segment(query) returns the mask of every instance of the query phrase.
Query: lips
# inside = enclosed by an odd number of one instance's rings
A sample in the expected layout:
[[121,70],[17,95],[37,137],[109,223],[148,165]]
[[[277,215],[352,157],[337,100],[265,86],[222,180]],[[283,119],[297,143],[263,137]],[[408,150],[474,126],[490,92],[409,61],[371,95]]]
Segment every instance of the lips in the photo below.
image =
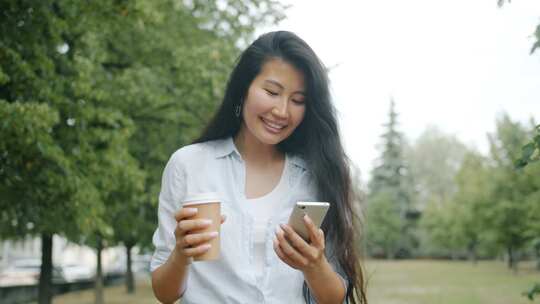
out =
[[268,119],[261,118],[266,128],[273,133],[278,133],[286,127],[287,127],[287,125],[282,123],[281,124],[279,123],[267,120]]

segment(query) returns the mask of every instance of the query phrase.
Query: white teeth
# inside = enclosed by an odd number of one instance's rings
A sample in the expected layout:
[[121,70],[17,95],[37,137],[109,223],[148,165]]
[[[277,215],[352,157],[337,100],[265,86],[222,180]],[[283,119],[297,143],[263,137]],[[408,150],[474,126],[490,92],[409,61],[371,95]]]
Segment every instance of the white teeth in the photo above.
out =
[[280,125],[272,123],[266,120],[264,120],[265,123],[271,127],[277,129],[282,129],[286,126],[284,125]]

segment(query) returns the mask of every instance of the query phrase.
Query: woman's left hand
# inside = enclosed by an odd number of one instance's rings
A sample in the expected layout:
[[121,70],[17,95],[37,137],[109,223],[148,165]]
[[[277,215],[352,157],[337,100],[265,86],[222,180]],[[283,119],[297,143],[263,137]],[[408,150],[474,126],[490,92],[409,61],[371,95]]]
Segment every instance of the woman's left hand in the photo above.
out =
[[281,224],[276,233],[276,237],[274,240],[274,250],[281,260],[293,268],[303,272],[316,269],[325,262],[325,254],[324,256],[325,243],[324,232],[320,229],[316,227],[309,217],[306,214],[303,219],[308,230],[310,239],[309,243],[300,237],[289,225]]

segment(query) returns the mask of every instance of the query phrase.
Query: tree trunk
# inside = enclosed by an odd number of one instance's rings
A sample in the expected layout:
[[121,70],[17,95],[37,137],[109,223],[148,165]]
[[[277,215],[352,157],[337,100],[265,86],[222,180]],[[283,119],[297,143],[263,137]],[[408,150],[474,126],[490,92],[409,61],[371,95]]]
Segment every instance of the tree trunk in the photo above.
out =
[[517,265],[516,253],[510,245],[507,249],[508,259],[508,268],[513,270],[514,274],[518,272]]
[[103,246],[101,237],[97,237],[97,263],[96,270],[95,293],[95,304],[104,304],[103,285],[102,261],[102,254]]
[[41,236],[42,252],[40,272],[39,280],[38,295],[38,304],[51,304],[53,295],[52,272],[53,268],[52,261],[52,252],[53,242],[52,235],[43,233]]
[[469,261],[471,261],[475,266],[477,263],[476,246],[476,242],[473,241],[469,243],[468,250],[468,257]]
[[127,294],[131,294],[135,293],[134,276],[132,270],[132,259],[131,250],[133,246],[129,244],[124,247],[126,247],[127,263],[126,284]]
[[521,252],[514,250],[513,255],[514,253],[513,264],[513,270],[514,274],[517,274],[519,269],[519,262],[521,258]]
[[511,246],[507,247],[507,265],[508,269],[512,269],[513,267],[513,252]]
[[536,268],[539,272],[540,270],[540,240],[536,243],[535,248],[536,258],[537,260],[536,264]]

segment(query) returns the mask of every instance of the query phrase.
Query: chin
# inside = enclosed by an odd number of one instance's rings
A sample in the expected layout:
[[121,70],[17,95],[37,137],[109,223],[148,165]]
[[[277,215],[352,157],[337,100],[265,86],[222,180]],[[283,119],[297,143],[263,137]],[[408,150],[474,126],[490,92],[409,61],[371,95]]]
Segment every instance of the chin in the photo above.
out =
[[282,134],[284,135],[278,134],[271,134],[263,130],[263,131],[258,134],[258,136],[256,136],[261,143],[269,145],[276,145],[285,140],[291,134]]
[[259,141],[264,144],[271,145],[276,145],[278,144],[286,138],[280,138],[268,136],[261,136],[257,138],[259,139]]

